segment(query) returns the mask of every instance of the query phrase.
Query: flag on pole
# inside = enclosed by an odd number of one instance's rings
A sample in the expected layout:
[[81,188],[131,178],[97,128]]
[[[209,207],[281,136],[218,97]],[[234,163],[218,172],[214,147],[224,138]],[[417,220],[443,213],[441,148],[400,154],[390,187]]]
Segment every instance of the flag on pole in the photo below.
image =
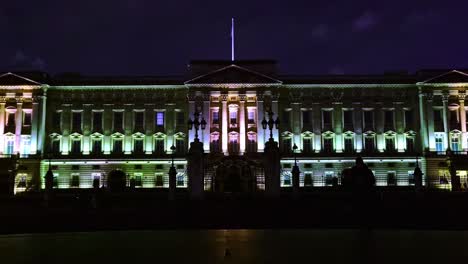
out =
[[232,21],[231,26],[231,60],[233,61],[235,60],[234,45],[234,18],[232,18],[231,23]]

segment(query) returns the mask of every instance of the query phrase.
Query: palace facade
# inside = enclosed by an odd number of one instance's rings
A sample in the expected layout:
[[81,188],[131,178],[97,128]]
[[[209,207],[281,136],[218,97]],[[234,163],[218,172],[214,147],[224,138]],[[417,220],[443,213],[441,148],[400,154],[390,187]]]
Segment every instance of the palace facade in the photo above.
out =
[[420,71],[414,74],[396,73],[372,75],[283,76],[278,74],[275,61],[192,61],[185,77],[92,77],[75,74],[49,75],[45,73],[5,73],[0,76],[0,149],[3,179],[13,174],[15,193],[44,188],[44,177],[50,166],[54,174],[54,188],[93,188],[93,181],[105,187],[107,174],[113,170],[123,170],[137,188],[169,188],[168,172],[173,158],[176,171],[176,188],[187,188],[190,184],[187,162],[191,143],[198,140],[203,146],[203,190],[217,192],[242,191],[263,191],[268,183],[269,167],[264,161],[265,144],[271,139],[279,144],[279,165],[275,167],[279,172],[278,188],[292,187],[292,168],[296,158],[300,171],[299,188],[330,186],[341,182],[341,172],[354,164],[354,158],[361,156],[375,174],[378,186],[410,186],[415,184],[414,169],[418,164],[423,172],[423,184],[429,188],[451,189],[453,177],[448,165],[453,164],[462,189],[466,187],[468,166],[465,161],[468,148],[465,97],[468,86],[468,74],[456,70]]

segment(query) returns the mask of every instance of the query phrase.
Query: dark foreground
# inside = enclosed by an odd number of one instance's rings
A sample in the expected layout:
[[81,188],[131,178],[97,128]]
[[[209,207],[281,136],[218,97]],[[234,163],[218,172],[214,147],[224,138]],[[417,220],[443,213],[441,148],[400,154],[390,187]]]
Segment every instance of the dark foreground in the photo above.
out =
[[0,234],[21,233],[111,230],[204,229],[231,229],[350,228],[441,229],[468,229],[468,192],[431,192],[417,193],[410,191],[380,191],[357,197],[347,192],[326,191],[303,193],[299,199],[293,199],[289,193],[284,193],[280,199],[269,199],[262,197],[251,197],[228,195],[220,197],[207,196],[203,201],[191,201],[180,192],[177,201],[168,202],[164,195],[141,191],[143,192],[130,192],[119,195],[104,193],[99,194],[94,203],[91,192],[69,193],[58,194],[47,208],[44,204],[41,194],[37,193],[0,200]]
[[381,230],[335,229],[313,230],[309,229],[299,230],[284,229],[278,230],[249,230],[191,230],[125,231],[80,233],[30,234],[0,236],[0,252],[2,263],[132,263],[275,263],[465,263],[468,256],[466,249],[468,242],[468,231]]

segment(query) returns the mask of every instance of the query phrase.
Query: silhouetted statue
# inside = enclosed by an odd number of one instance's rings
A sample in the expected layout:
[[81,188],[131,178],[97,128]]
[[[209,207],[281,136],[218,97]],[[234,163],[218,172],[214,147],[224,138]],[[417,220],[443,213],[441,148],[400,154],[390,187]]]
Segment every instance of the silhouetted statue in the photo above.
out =
[[126,184],[126,175],[123,171],[119,170],[112,170],[108,175],[107,185],[110,191],[115,192],[120,192],[125,190]]
[[372,172],[363,161],[362,157],[357,157],[356,160],[356,165],[351,168],[351,172],[352,184],[354,190],[362,192],[369,191],[375,186],[375,177]]

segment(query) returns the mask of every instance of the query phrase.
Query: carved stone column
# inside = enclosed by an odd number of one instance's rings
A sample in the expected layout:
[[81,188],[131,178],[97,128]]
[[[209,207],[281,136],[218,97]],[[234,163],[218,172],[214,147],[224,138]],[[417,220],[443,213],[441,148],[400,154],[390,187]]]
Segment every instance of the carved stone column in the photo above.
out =
[[241,95],[239,96],[240,100],[239,113],[239,117],[240,131],[239,129],[240,135],[240,153],[244,153],[246,150],[246,129],[245,106],[245,101],[246,97],[245,95]]
[[448,114],[449,114],[448,107],[448,100],[449,96],[448,92],[444,92],[442,95],[443,109],[443,117],[444,137],[444,141],[445,145],[444,149],[446,150],[451,149],[450,147],[449,140],[449,136],[448,119],[449,119]]
[[466,127],[467,129],[466,122],[466,116],[465,103],[466,93],[464,92],[459,92],[458,96],[459,102],[459,110],[461,127],[462,135],[462,148],[465,152],[468,148],[467,143],[467,134]]

